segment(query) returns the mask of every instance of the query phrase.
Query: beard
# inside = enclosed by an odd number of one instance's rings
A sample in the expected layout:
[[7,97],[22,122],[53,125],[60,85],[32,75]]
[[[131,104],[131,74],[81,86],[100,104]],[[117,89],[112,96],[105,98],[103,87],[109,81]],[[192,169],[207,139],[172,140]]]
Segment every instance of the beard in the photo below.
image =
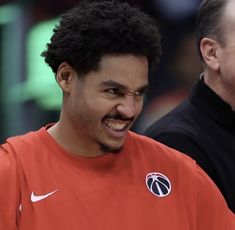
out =
[[102,143],[100,143],[100,147],[101,151],[105,154],[110,153],[115,153],[115,154],[120,152],[122,150],[123,146],[122,146],[118,148],[113,148],[109,146]]
[[[120,152],[123,148],[123,146],[119,147],[113,147],[109,146],[106,144],[100,142],[99,144],[100,146],[101,151],[105,154],[109,153],[113,153],[115,154]],[[118,113],[113,113],[115,114],[109,114],[104,117],[103,120],[107,119],[120,120],[125,121],[129,121],[130,123],[133,122],[134,118],[135,117],[127,118],[123,117],[122,115]]]

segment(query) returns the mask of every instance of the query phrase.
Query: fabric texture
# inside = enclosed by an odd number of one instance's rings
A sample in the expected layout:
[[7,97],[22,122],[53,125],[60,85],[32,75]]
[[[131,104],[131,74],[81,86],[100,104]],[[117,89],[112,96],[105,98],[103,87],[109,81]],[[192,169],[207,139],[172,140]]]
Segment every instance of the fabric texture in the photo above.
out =
[[29,133],[25,135],[11,138],[0,147],[0,229],[9,230],[76,230],[80,229],[113,230],[127,229],[134,230],[149,230],[154,228],[168,230],[176,229],[187,230],[229,230],[234,229],[234,217],[227,207],[225,201],[217,188],[207,175],[197,165],[192,159],[172,149],[149,138],[129,132],[127,139],[121,152],[114,154],[110,153],[99,157],[91,158],[84,158],[69,152],[54,141],[44,127],[38,131]]

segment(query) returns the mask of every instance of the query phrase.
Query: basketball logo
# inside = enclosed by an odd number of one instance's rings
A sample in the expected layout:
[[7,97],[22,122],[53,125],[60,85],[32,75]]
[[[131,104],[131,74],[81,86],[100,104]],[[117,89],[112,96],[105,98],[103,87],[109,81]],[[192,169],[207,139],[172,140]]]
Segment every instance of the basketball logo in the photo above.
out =
[[168,178],[164,175],[160,173],[155,172],[147,174],[146,179],[146,183],[147,187],[151,193],[155,195],[156,196],[160,197],[164,197],[168,195],[171,191],[171,184]]

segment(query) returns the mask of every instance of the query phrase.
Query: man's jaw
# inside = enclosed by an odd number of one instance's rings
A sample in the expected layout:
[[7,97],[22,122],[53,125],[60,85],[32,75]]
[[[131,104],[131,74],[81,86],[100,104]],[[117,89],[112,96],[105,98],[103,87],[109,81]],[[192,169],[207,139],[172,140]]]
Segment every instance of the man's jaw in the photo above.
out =
[[[100,143],[100,147],[103,152],[106,153],[110,152],[115,153],[120,152],[121,150],[126,137],[127,133],[131,126],[133,122],[134,118],[127,119],[119,116],[107,116],[103,118],[102,122],[107,135],[107,143]],[[110,144],[109,143],[108,145],[109,141],[111,141]]]

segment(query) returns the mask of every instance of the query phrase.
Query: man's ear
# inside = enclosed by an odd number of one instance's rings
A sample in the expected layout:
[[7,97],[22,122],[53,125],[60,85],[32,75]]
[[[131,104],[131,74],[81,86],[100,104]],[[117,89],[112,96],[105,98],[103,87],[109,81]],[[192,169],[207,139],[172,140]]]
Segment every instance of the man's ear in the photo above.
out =
[[71,84],[74,72],[73,68],[66,62],[64,62],[60,64],[57,72],[56,77],[57,82],[63,91],[63,92],[68,93],[69,93],[71,88]]
[[209,38],[203,38],[200,43],[200,50],[205,63],[212,69],[215,71],[217,71],[219,68],[218,51],[220,48],[220,46],[218,42],[213,39]]

